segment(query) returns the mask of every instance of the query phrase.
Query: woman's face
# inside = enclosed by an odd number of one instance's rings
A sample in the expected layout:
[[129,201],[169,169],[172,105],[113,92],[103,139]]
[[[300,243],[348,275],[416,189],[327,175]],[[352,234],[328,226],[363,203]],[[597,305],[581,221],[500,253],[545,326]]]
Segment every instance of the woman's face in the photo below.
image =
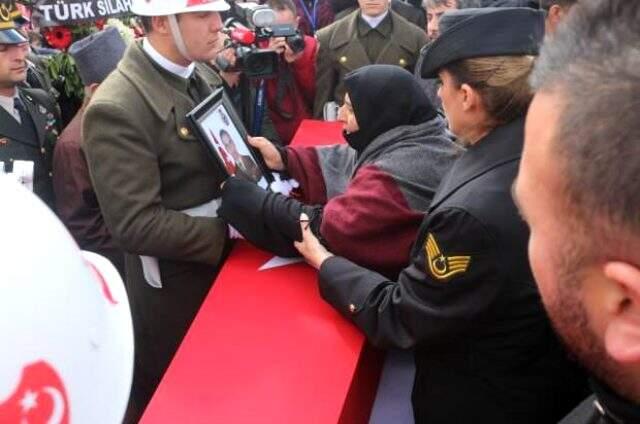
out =
[[450,129],[454,134],[460,137],[464,134],[465,130],[464,92],[449,72],[443,70],[439,72],[440,86],[438,90],[438,95],[442,101],[442,106],[449,123]]
[[347,133],[351,133],[358,132],[359,128],[353,108],[348,93],[346,93],[344,97],[344,101],[343,105],[339,108],[338,113],[338,121],[343,122],[343,128]]

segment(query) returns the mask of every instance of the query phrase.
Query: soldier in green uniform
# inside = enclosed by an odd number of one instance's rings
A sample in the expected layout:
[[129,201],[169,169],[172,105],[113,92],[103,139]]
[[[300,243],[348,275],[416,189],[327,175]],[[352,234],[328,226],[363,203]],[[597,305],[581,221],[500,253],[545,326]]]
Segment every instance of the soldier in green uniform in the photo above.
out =
[[316,36],[320,45],[316,60],[316,96],[314,106],[314,117],[321,118],[325,103],[333,101],[342,103],[345,90],[343,79],[348,72],[369,64],[388,64],[400,66],[413,72],[421,48],[428,41],[425,32],[389,8],[389,0],[379,0],[369,1],[359,0],[359,9],[317,32]]
[[135,331],[136,357],[131,403],[127,420],[135,423],[150,398],[211,286],[226,251],[228,225],[216,216],[219,187],[224,177],[211,161],[204,147],[190,130],[186,114],[211,93],[212,87],[222,84],[218,76],[209,69],[195,63],[209,61],[215,56],[222,23],[219,12],[229,8],[223,0],[133,0],[132,11],[141,17],[148,36],[127,49],[116,70],[107,77],[95,93],[86,111],[83,126],[83,146],[88,162],[90,174],[105,221],[115,241],[125,252],[126,283]]
[[51,207],[54,201],[51,164],[53,148],[59,132],[59,114],[54,100],[44,90],[23,88],[23,84],[26,79],[28,66],[26,58],[29,51],[27,39],[17,31],[13,18],[16,14],[16,8],[13,1],[3,1],[0,6],[0,170],[12,175],[29,188]]

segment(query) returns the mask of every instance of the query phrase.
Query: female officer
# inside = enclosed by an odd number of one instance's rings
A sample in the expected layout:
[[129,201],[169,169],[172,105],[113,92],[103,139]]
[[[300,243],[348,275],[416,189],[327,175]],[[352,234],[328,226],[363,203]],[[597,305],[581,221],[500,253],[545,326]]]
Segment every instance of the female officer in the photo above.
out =
[[523,141],[524,117],[532,97],[527,80],[544,31],[542,13],[526,8],[499,9],[485,8],[452,12],[457,20],[426,52],[422,73],[425,78],[439,77],[442,83],[439,93],[452,130],[469,148],[456,163],[439,188],[419,231],[412,253],[412,262],[395,282],[328,252],[303,225],[303,242],[295,244],[309,263],[320,270],[319,279],[322,296],[366,333],[370,341],[379,346],[415,347],[416,369],[412,400],[416,422],[437,423],[553,423],[564,415],[583,390],[582,377],[566,359],[558,345],[543,310],[527,260],[527,229],[519,217],[510,194],[510,188],[517,172]]

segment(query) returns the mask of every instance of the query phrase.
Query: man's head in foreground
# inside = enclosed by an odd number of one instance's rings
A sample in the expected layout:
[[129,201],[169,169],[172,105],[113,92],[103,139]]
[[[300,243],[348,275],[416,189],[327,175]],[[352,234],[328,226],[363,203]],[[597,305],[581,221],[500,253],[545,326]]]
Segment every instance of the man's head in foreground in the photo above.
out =
[[640,191],[636,185],[640,174],[640,120],[638,114],[640,103],[640,25],[640,2],[625,0],[585,0],[576,5],[556,34],[544,45],[531,79],[536,94],[527,118],[525,146],[519,174],[514,191],[523,215],[531,229],[529,248],[530,261],[544,302],[553,324],[567,346],[592,373],[616,392],[630,400],[640,403]]

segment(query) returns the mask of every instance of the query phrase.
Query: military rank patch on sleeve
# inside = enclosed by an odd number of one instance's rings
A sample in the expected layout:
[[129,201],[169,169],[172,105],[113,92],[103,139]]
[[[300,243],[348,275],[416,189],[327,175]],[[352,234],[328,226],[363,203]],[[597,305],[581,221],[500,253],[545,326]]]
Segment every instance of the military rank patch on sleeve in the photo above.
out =
[[428,266],[428,271],[436,280],[446,280],[456,275],[465,273],[469,266],[471,260],[471,256],[445,256],[440,249],[433,234],[429,233],[426,241],[425,248]]

